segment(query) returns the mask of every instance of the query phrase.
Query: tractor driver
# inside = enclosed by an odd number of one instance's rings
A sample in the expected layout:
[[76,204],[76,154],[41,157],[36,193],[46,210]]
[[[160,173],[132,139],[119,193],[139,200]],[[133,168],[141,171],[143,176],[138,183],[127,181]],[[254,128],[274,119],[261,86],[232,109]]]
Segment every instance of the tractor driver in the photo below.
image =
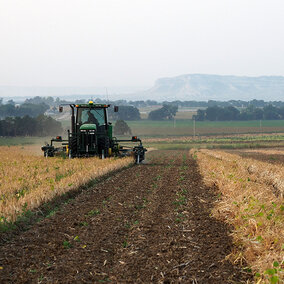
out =
[[99,122],[98,121],[92,112],[89,110],[88,113],[88,118],[87,123],[94,124],[96,124],[97,128],[99,126]]

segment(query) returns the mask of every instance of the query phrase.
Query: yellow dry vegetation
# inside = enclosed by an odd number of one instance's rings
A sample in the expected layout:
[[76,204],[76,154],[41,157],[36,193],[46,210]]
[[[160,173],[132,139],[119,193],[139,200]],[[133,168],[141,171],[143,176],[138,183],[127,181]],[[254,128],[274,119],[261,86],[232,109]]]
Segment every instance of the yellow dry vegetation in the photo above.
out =
[[134,162],[132,157],[122,158],[124,159],[111,158],[102,160],[96,157],[88,158],[74,159],[70,160],[59,157],[49,158],[45,158],[37,153],[33,154],[33,147],[6,147],[0,147],[0,222],[13,221],[24,211],[36,208],[55,197],[65,193],[109,172],[129,165]]
[[284,150],[282,149],[250,149],[248,150],[243,150],[243,152],[248,153],[257,153],[269,155],[284,155]]
[[237,249],[228,257],[235,263],[239,262],[243,265],[248,265],[255,275],[255,283],[279,283],[284,280],[284,204],[283,200],[284,190],[284,167],[280,165],[276,165],[252,159],[245,158],[222,151],[204,150],[199,151],[191,150],[191,154],[196,158],[202,175],[203,175],[205,184],[209,186],[216,185],[220,192],[220,199],[218,199],[212,213],[216,217],[234,226],[232,234],[233,239]]

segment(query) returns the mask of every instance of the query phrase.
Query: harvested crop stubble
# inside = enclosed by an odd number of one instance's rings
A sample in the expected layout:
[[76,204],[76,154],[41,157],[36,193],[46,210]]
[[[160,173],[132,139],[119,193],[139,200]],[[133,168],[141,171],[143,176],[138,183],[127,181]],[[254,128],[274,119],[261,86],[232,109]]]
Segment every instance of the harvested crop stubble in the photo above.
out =
[[243,150],[243,152],[248,153],[258,153],[270,155],[284,155],[284,149],[251,149],[247,150]]
[[227,153],[222,151],[204,150],[199,151],[191,150],[191,154],[197,159],[200,169],[206,184],[210,185],[214,184],[218,187],[221,193],[221,199],[216,201],[216,206],[212,213],[217,217],[234,226],[232,234],[237,248],[235,252],[229,257],[235,262],[246,260],[246,262],[256,274],[256,281],[276,283],[284,280],[283,265],[284,267],[284,205],[283,201],[284,187],[284,167],[250,159],[241,158],[240,156]]
[[127,158],[119,159],[113,158],[102,160],[98,158],[76,159],[69,160],[60,157],[52,158],[46,158],[33,155],[28,151],[20,147],[0,147],[0,222],[13,221],[24,211],[36,208],[55,197],[67,192],[80,186],[95,178],[99,177],[111,171],[127,166],[133,162],[133,158]]

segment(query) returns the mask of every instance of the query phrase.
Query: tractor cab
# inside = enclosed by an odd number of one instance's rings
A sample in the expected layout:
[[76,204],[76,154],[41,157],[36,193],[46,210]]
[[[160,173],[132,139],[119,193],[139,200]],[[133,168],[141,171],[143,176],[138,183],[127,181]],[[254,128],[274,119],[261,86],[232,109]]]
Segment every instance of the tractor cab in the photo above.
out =
[[101,108],[101,104],[97,106],[93,104],[91,105],[76,105],[76,128],[83,129],[92,129],[97,131],[95,132],[103,132],[107,131],[107,125],[108,127],[107,118],[107,114],[106,110],[108,106],[109,105],[103,105]]

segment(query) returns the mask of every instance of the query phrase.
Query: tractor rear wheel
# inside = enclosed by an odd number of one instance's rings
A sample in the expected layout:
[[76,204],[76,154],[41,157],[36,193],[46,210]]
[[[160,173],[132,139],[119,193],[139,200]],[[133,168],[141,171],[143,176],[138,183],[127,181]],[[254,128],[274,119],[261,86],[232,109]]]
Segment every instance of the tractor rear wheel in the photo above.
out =
[[108,136],[104,137],[100,137],[99,140],[99,153],[101,156],[104,152],[104,157],[108,157],[109,156],[110,140]]

